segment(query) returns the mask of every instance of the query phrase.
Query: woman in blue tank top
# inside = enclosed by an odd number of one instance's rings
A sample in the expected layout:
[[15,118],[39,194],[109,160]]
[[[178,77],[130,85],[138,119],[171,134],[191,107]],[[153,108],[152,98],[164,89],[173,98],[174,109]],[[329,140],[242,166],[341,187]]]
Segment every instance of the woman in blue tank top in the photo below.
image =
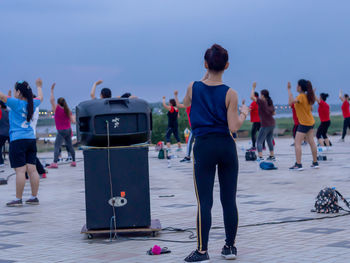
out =
[[218,171],[221,201],[223,209],[226,241],[221,253],[225,259],[232,259],[236,258],[237,252],[235,245],[235,241],[238,224],[238,215],[236,203],[236,198],[238,171],[238,160],[235,142],[231,134],[235,132],[240,128],[247,116],[249,109],[244,103],[240,109],[240,116],[238,113],[238,97],[236,92],[224,84],[222,80],[222,75],[229,65],[227,51],[219,45],[215,44],[206,51],[204,59],[207,72],[202,80],[191,83],[188,88],[184,101],[185,108],[191,106],[191,111],[190,115],[192,128],[193,133],[195,137],[194,154],[194,183],[198,206],[197,217],[197,250],[193,251],[185,260],[185,262],[209,262],[209,257],[207,250],[209,232],[211,225],[211,210],[213,203],[213,191],[216,169],[218,166]]

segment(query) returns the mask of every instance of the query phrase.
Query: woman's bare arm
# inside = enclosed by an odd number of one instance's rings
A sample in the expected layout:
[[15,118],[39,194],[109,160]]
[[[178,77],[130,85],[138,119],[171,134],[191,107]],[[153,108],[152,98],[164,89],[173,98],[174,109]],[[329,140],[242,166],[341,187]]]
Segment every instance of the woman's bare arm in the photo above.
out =
[[54,93],[54,89],[56,84],[54,82],[51,87],[51,89],[50,102],[52,107],[52,111],[55,112],[57,106],[55,100]]
[[195,82],[191,82],[188,87],[187,90],[185,97],[183,101],[183,104],[186,108],[191,106],[192,98],[192,91],[193,83]]
[[170,110],[171,110],[171,107],[168,105],[167,105],[165,101],[166,97],[164,95],[162,99],[162,104],[165,109]]
[[76,116],[72,114],[71,113],[70,119],[71,123],[75,124],[76,122]]
[[317,96],[316,93],[316,88],[313,89],[315,95],[315,99],[318,104],[320,103],[320,96]]
[[97,81],[94,83],[93,84],[90,95],[91,98],[94,99],[96,98],[95,94],[96,90],[96,87],[102,83],[104,81],[100,80],[98,81]]
[[251,99],[256,102],[257,101],[257,97],[255,96],[256,84],[257,86],[256,82],[253,82],[251,93]]
[[180,108],[187,108],[183,105],[185,104],[181,104],[178,98],[178,91],[176,91],[174,92],[174,96],[176,103],[177,107]]
[[292,92],[291,91],[291,84],[289,81],[287,86],[288,92],[288,102],[290,106],[298,102],[293,96]]
[[42,81],[39,77],[36,81],[37,91],[37,99],[38,99],[42,102],[44,98],[43,97],[42,85]]
[[344,96],[343,98],[342,90],[340,90],[339,95],[340,100],[343,102],[345,101]]
[[237,94],[234,90],[230,89],[228,90],[226,97],[227,116],[229,128],[231,132],[235,132],[239,130],[243,124],[249,112],[249,108],[245,105],[245,101],[242,102],[242,105],[240,109],[240,115],[238,115],[238,96]]
[[5,104],[7,101],[8,96],[5,94],[1,92],[0,93],[0,100],[4,102]]

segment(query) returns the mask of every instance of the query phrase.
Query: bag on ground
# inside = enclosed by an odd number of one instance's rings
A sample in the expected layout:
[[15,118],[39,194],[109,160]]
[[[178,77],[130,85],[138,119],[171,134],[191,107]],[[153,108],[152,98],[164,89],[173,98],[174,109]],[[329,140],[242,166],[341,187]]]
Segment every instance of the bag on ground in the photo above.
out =
[[246,161],[253,161],[257,160],[257,156],[255,152],[253,151],[246,151],[245,156]]
[[338,196],[345,203],[348,208],[350,208],[350,206],[347,200],[334,188],[326,187],[319,192],[316,198],[315,205],[315,209],[314,211],[318,213],[337,213],[341,210],[348,211],[339,206],[338,200]]

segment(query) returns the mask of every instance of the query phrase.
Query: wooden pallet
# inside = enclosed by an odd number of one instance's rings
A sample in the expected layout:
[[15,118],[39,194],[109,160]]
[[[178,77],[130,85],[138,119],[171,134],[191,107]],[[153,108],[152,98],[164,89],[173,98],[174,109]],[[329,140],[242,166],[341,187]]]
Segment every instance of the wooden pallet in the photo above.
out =
[[156,236],[157,233],[161,231],[161,224],[159,219],[153,219],[155,220],[151,220],[151,225],[150,227],[136,228],[126,228],[113,230],[108,229],[96,230],[89,230],[86,228],[86,224],[82,227],[81,234],[86,234],[88,238],[89,239],[93,239],[94,234],[100,234],[119,233],[125,233],[123,234],[132,233],[151,233],[153,237]]

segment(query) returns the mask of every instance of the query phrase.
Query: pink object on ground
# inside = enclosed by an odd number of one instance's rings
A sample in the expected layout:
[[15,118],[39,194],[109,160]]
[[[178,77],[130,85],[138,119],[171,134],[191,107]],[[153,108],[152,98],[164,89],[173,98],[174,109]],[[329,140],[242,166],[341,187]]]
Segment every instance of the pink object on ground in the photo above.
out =
[[57,105],[55,112],[55,117],[54,115],[56,127],[57,130],[63,130],[70,129],[71,127],[70,117],[66,115],[66,114],[64,111],[63,107],[62,107],[59,105]]
[[71,167],[76,167],[76,162],[74,160],[71,164]]
[[160,255],[161,253],[161,247],[160,247],[156,245],[154,245],[154,247],[152,249],[152,253],[155,255]]
[[54,168],[58,168],[58,167],[57,163],[52,163],[51,165],[46,168],[51,168],[49,169]]

